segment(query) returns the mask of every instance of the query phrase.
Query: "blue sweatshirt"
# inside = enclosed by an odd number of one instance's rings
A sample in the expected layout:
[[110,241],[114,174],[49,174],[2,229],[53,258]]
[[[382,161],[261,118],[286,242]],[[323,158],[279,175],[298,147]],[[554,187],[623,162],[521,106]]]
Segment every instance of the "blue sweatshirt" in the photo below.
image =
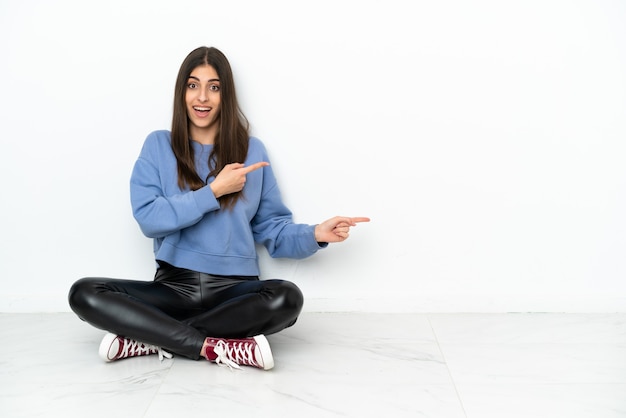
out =
[[[306,258],[325,246],[317,243],[314,236],[315,225],[297,224],[293,222],[291,211],[283,204],[276,179],[270,166],[255,170],[247,175],[242,197],[232,209],[221,209],[209,185],[194,191],[179,188],[177,180],[177,163],[171,147],[171,136],[169,131],[153,131],[147,138],[133,169],[130,183],[131,203],[134,216],[144,234],[154,240],[155,258],[181,268],[217,275],[259,276],[259,270],[255,243],[265,245],[271,257]],[[206,179],[209,171],[208,158],[212,146],[191,141],[194,148],[196,169],[201,179]],[[251,137],[245,166],[262,161],[269,161],[266,149],[259,139]],[[214,178],[209,178],[208,183],[212,182]]]

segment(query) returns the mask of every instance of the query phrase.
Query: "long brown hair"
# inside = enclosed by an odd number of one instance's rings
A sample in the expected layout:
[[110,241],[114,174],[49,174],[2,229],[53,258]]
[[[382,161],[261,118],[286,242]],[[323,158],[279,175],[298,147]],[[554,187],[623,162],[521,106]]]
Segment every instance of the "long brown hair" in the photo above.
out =
[[[210,169],[209,177],[215,176],[228,164],[237,162],[243,163],[247,155],[249,140],[249,123],[239,107],[236,94],[232,70],[228,60],[222,52],[213,47],[199,47],[191,52],[182,63],[177,77],[175,89],[171,135],[172,141],[171,145],[177,161],[178,173],[178,184],[181,189],[188,187],[192,190],[196,190],[206,185],[209,179],[201,179],[197,173],[194,163],[194,153],[189,134],[189,122],[185,100],[187,84],[190,74],[196,67],[208,64],[216,70],[220,81],[220,109],[219,124],[213,148],[209,156],[208,162]],[[238,192],[220,197],[220,203],[222,207],[231,208],[241,196],[243,192]]]

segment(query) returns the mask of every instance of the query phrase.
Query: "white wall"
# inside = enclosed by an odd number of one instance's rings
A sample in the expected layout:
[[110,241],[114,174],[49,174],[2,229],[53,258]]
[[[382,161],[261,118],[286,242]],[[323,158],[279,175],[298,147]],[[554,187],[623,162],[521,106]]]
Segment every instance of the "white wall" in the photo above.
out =
[[0,221],[0,311],[69,311],[65,296],[72,282],[82,276],[99,275],[151,280],[154,268],[150,241],[142,236],[131,215],[128,193],[129,172],[148,132],[169,127],[174,80],[182,59],[196,46],[213,45],[224,51],[234,67],[240,100],[256,134],[266,142],[285,197],[299,222],[316,223],[336,214],[372,217],[372,223],[357,226],[349,242],[337,244],[305,261],[271,260],[261,251],[264,278],[279,277],[296,281],[307,294],[306,310],[439,311],[626,311],[626,3],[618,0],[462,1],[222,1],[86,1],[2,0],[0,7],[0,155],[2,214]]

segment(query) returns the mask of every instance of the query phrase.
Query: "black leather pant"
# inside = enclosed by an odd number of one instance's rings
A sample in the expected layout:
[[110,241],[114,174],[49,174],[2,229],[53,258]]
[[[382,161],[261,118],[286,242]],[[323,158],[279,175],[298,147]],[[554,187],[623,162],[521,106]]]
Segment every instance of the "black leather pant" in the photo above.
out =
[[179,268],[161,262],[153,281],[147,281],[99,278],[83,278],[74,283],[69,293],[69,302],[72,309],[81,319],[98,328],[145,343],[156,345],[167,351],[197,360],[206,337],[240,338],[263,334],[273,334],[290,326],[295,323],[303,305],[303,296],[299,288],[291,282],[282,280],[260,280],[255,276],[216,276]]

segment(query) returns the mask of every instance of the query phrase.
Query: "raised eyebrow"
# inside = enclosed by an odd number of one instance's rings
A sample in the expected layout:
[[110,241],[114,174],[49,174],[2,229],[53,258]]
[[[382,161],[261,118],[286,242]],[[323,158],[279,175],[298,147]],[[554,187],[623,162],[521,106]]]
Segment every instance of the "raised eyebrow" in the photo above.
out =
[[[198,81],[200,81],[201,80],[197,77],[193,76],[189,76],[188,80],[189,79],[192,79]],[[218,82],[221,80],[217,79],[211,79],[207,80],[207,82]]]

